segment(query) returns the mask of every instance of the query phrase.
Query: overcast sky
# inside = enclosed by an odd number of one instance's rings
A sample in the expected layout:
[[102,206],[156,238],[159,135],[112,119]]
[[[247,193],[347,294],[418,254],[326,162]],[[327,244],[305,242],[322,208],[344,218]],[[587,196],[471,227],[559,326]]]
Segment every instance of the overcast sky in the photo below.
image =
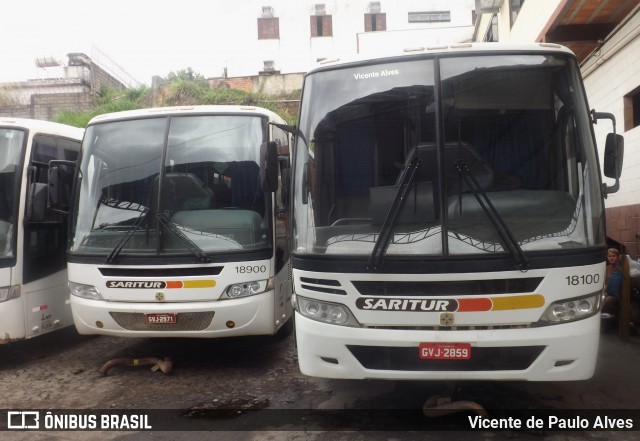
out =
[[[166,76],[169,72],[189,68],[208,77],[221,76],[224,60],[231,56],[228,43],[239,15],[231,10],[240,11],[241,0],[181,0],[174,2],[139,0],[112,0],[105,2],[90,0],[4,0],[0,6],[2,21],[0,25],[0,82],[17,81],[46,77],[43,71],[35,66],[35,58],[52,56],[67,62],[66,53],[81,52],[91,56],[91,48],[95,47],[117,63],[128,73],[141,83],[150,84],[152,75]],[[235,39],[244,37],[236,34]]]

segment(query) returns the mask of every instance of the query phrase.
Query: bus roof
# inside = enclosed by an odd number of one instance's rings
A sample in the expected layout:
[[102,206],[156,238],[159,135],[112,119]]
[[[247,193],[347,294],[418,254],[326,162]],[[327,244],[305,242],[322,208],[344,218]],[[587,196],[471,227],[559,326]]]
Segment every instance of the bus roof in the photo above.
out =
[[43,120],[7,117],[0,117],[0,127],[6,127],[27,129],[31,131],[44,133],[76,139],[81,139],[84,133],[84,129],[64,124]]
[[466,53],[470,55],[477,55],[483,53],[509,52],[542,53],[556,52],[571,55],[575,55],[566,47],[552,43],[499,43],[495,42],[489,43],[483,42],[481,43],[461,43],[448,45],[426,46],[422,46],[418,43],[413,47],[408,47],[401,51],[397,50],[383,51],[373,56],[370,54],[365,55],[361,54],[348,58],[338,59],[329,59],[318,62],[307,74],[320,70],[330,69],[353,63],[360,63],[368,61],[381,61],[387,59],[396,59],[413,57],[417,55],[425,55]]
[[204,114],[240,114],[245,113],[251,115],[260,115],[269,117],[270,120],[280,123],[286,122],[277,114],[267,109],[253,106],[227,105],[194,105],[192,106],[158,107],[116,112],[99,115],[93,118],[89,121],[88,125],[124,119],[132,119],[146,117],[173,115]]

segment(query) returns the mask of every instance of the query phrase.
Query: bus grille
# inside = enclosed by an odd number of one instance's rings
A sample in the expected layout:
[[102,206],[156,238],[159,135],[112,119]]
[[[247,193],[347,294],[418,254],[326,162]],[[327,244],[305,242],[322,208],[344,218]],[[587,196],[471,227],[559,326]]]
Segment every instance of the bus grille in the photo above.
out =
[[146,323],[144,313],[110,312],[111,317],[122,327],[128,330],[135,331],[198,331],[206,329],[211,324],[214,314],[213,311],[198,312],[180,313],[176,315],[176,324],[154,324]]
[[487,371],[510,370],[523,370],[528,368],[540,354],[546,346],[504,347],[471,347],[471,360],[435,360],[419,359],[419,347],[392,347],[348,345],[347,348],[366,369],[404,371]]
[[361,295],[372,296],[422,296],[426,297],[455,295],[459,296],[468,295],[507,294],[535,292],[544,278],[538,277],[529,278],[503,279],[484,280],[454,281],[352,281],[353,285]]

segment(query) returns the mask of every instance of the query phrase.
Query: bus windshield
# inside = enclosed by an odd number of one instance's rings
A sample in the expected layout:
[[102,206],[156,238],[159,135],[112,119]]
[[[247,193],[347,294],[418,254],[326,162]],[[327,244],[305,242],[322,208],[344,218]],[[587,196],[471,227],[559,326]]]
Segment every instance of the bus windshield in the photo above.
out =
[[[602,246],[605,240],[602,202],[596,151],[592,139],[587,103],[575,59],[561,54],[452,54],[394,61],[384,60],[320,69],[306,76],[295,155],[294,250],[295,255],[361,256],[364,260],[375,254],[378,245],[386,256],[429,256],[509,253],[522,261],[529,252]],[[405,180],[408,171],[415,175]]]
[[116,121],[91,125],[87,128],[77,183],[77,208],[73,216],[73,238],[70,249],[72,253],[110,256],[121,255],[175,255],[244,252],[271,248],[269,216],[270,204],[260,187],[258,159],[261,144],[267,140],[267,121],[258,115],[215,115],[166,116]]
[[0,128],[0,258],[9,257],[15,257],[15,242],[14,233],[16,225],[17,195],[20,193],[19,188],[21,176],[20,169],[25,133],[21,130],[5,128]]

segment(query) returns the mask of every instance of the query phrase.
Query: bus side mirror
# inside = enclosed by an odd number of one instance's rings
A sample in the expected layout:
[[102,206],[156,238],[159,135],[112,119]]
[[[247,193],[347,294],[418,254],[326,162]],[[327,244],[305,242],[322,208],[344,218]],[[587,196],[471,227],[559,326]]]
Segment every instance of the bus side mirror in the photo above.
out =
[[282,218],[286,217],[290,204],[289,200],[290,196],[290,187],[291,171],[288,156],[280,156],[279,158],[281,174],[280,178],[281,184],[281,191],[279,204],[280,204],[277,214]]
[[609,194],[617,192],[620,189],[619,180],[621,176],[624,152],[624,139],[622,135],[613,133],[609,133],[606,139],[604,157],[604,174],[606,177],[615,179],[616,181],[613,186],[605,186],[605,194]]
[[308,198],[310,189],[309,176],[309,164],[308,162],[303,165],[302,182],[302,194],[301,192],[302,204],[308,204]]
[[603,190],[605,198],[609,194],[617,192],[620,188],[619,179],[621,175],[624,151],[624,139],[622,135],[616,134],[616,121],[615,116],[611,113],[598,112],[591,110],[592,123],[596,124],[599,119],[607,119],[611,120],[613,127],[613,132],[607,135],[605,146],[603,166],[603,172],[606,177],[615,179],[615,183],[612,187],[603,183]]
[[26,220],[30,222],[40,222],[45,221],[47,205],[47,188],[46,184],[40,183],[33,183],[28,207],[29,207]]
[[272,141],[261,144],[260,151],[260,169],[259,176],[261,188],[265,193],[272,193],[278,189],[278,157],[277,144]]
[[25,216],[25,220],[29,222],[40,222],[44,221],[46,217],[47,201],[47,184],[36,182],[36,177],[37,169],[33,166],[28,166],[28,180],[29,184]]
[[624,139],[622,135],[611,133],[609,133],[606,138],[604,160],[604,173],[606,177],[617,179],[621,178],[621,174],[623,162],[624,148]]
[[290,178],[291,174],[290,172],[290,168],[283,168],[281,176],[282,174],[281,180],[282,184],[281,201],[282,205],[287,207],[289,203],[290,192],[289,194],[290,184]]
[[75,168],[75,162],[71,161],[57,160],[49,161],[48,187],[48,196],[49,208],[54,212],[65,215],[68,214],[70,207],[71,193],[73,182],[73,172]]

